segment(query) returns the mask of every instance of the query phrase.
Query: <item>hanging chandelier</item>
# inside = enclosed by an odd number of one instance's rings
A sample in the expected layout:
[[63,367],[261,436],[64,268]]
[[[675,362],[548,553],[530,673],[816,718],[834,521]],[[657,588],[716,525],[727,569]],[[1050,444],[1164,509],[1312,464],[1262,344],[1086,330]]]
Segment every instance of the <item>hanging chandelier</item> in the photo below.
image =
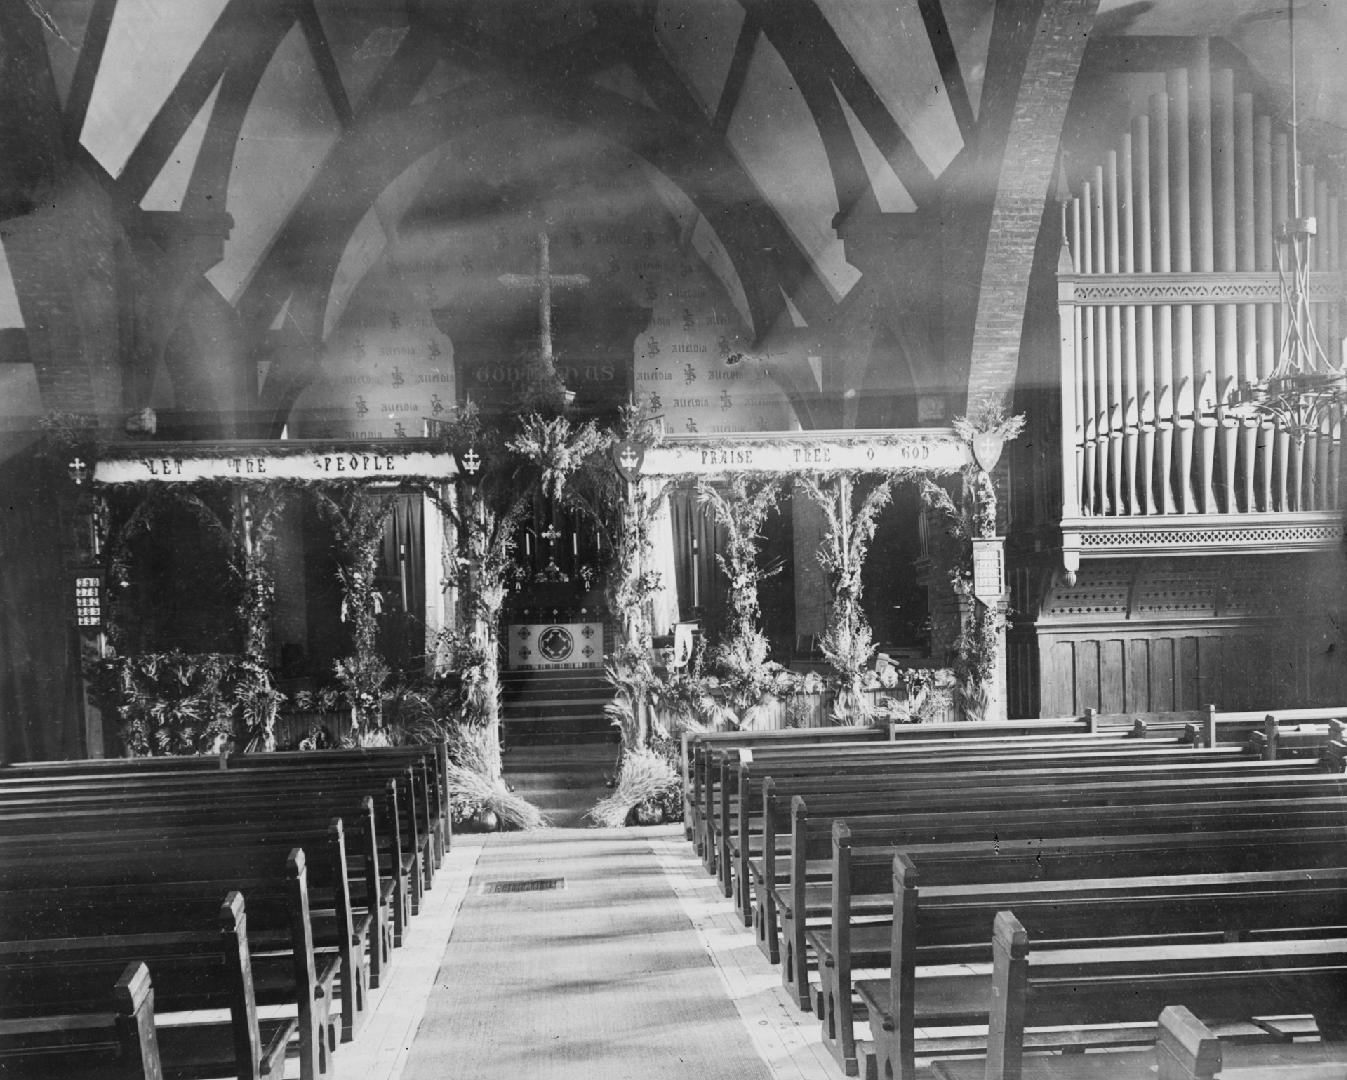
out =
[[1275,422],[1281,430],[1299,440],[1318,433],[1347,403],[1347,374],[1339,364],[1331,362],[1321,346],[1313,322],[1310,303],[1311,249],[1318,230],[1315,216],[1303,216],[1298,143],[1298,118],[1294,2],[1288,4],[1289,67],[1291,98],[1290,139],[1291,190],[1290,217],[1275,234],[1276,269],[1279,283],[1281,331],[1276,366],[1266,378],[1253,382],[1242,382],[1231,392],[1229,404],[1235,412]]

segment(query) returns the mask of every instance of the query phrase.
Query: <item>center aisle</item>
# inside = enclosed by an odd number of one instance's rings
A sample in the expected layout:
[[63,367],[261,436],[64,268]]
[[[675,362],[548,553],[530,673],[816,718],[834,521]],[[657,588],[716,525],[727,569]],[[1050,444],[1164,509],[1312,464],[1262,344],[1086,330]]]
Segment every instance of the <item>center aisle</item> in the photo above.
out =
[[[514,1076],[672,1080],[772,1080],[773,1073],[759,1057],[702,937],[672,886],[659,851],[667,849],[669,830],[555,830],[487,837],[461,905],[402,1076],[407,1080],[483,1080]],[[487,891],[495,882],[528,882],[563,877],[560,888],[510,892]]]

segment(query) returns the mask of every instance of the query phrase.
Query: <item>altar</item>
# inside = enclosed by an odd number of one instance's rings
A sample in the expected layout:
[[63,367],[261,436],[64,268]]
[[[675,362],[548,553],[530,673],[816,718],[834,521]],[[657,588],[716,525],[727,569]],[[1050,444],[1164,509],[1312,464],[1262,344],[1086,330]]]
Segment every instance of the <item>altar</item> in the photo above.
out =
[[544,622],[540,623],[512,623],[507,626],[508,666],[510,670],[565,670],[602,667],[604,659],[604,631],[602,622],[573,622],[567,623]]

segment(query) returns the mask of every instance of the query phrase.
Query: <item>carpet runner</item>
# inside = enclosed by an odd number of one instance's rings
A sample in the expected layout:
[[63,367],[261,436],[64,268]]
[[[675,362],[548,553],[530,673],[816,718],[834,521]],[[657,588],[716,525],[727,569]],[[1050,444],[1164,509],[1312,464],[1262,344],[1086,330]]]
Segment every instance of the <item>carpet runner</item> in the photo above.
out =
[[756,1053],[705,947],[675,895],[653,846],[659,840],[640,830],[553,830],[487,837],[455,923],[403,1073],[404,1080],[494,1080],[501,1077],[538,1076],[553,1080],[771,1080],[772,1073]]

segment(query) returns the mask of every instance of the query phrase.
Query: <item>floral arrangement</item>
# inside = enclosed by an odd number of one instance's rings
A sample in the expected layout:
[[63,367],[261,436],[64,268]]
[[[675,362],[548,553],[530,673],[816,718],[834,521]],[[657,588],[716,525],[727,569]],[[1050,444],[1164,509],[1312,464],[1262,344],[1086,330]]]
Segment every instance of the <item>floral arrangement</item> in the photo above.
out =
[[534,412],[525,418],[520,433],[506,443],[507,448],[531,461],[539,469],[542,489],[554,500],[561,501],[566,482],[585,459],[604,450],[611,441],[611,434],[599,432],[592,420],[575,429],[564,415],[548,419]]
[[274,748],[274,721],[284,696],[275,690],[269,671],[252,657],[217,653],[193,654],[171,652],[107,658],[97,662],[91,674],[94,692],[100,708],[117,719],[127,752],[134,756],[213,753],[226,749],[253,750]]

